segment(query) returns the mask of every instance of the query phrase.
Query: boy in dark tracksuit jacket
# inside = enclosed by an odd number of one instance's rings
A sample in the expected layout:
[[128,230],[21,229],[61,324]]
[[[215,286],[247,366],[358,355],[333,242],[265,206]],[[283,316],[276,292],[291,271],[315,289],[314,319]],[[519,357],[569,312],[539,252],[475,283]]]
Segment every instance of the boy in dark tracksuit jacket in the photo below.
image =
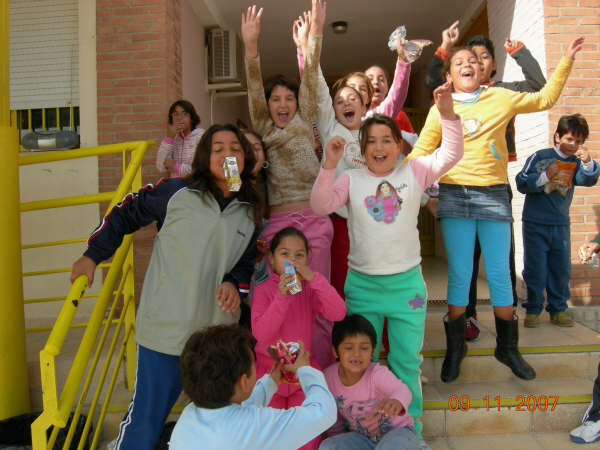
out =
[[527,286],[527,299],[523,306],[528,310],[524,326],[533,328],[539,326],[539,317],[544,305],[544,289],[548,303],[546,309],[550,314],[552,323],[559,326],[573,326],[573,321],[566,313],[567,301],[570,297],[569,283],[571,270],[570,259],[570,225],[569,208],[572,201],[575,185],[584,186],[592,186],[598,181],[599,167],[582,145],[589,133],[588,126],[584,118],[578,114],[560,117],[554,138],[555,147],[538,151],[528,158],[523,168],[516,177],[517,190],[526,195],[522,216],[523,228],[524,258],[523,277]]
[[[536,92],[542,89],[547,82],[538,63],[522,42],[506,40],[504,46],[506,50],[515,60],[522,70],[526,80],[508,82],[491,80],[496,72],[495,52],[493,42],[485,36],[477,35],[468,40],[466,46],[474,51],[483,67],[482,84],[492,87],[500,87],[519,92]],[[427,68],[425,83],[432,90],[444,83],[441,72],[449,51],[456,43],[458,39],[458,21],[442,32],[442,44],[437,49]],[[476,317],[477,282],[481,252],[478,239],[475,243],[473,269],[469,294],[469,303],[466,310],[466,339],[470,341],[479,338],[479,328]],[[514,233],[511,225],[511,245],[509,258],[511,283],[513,295],[513,305],[517,307],[518,299],[516,288],[516,276],[514,252]],[[509,162],[516,161],[514,118],[508,124],[505,135],[508,151]],[[512,201],[512,192],[508,184],[509,196]]]

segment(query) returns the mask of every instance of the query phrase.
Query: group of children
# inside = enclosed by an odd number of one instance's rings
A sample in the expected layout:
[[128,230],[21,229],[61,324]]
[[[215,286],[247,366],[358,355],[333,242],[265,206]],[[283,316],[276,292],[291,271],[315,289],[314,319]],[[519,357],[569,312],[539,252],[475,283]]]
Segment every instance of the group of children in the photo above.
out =
[[[513,245],[507,166],[512,148],[505,135],[515,114],[548,109],[557,101],[583,39],[574,40],[551,78],[532,89],[489,82],[495,68],[486,41],[476,41],[461,49],[451,49],[458,36],[456,23],[446,31],[426,80],[436,82],[431,109],[418,141],[410,126],[399,129],[411,66],[404,56],[404,40],[398,39],[396,71],[389,92],[386,72],[377,66],[347,75],[333,85],[331,97],[319,64],[326,7],[322,0],[312,0],[312,9],[294,21],[292,31],[301,70],[301,86],[281,76],[262,82],[258,44],[263,10],[252,6],[241,17],[252,131],[216,124],[203,131],[193,105],[181,99],[170,107],[168,119],[172,136],[164,139],[158,151],[157,169],[172,176],[126,197],[108,213],[88,241],[88,251],[74,264],[71,279],[86,274],[91,283],[96,265],[113,254],[124,236],[156,220],[158,228],[136,318],[138,362],[134,397],[120,427],[114,448],[153,448],[164,421],[183,388],[192,401],[183,412],[170,440],[173,448],[193,448],[198,441],[208,448],[398,449],[427,448],[421,436],[422,397],[420,371],[428,292],[423,279],[417,223],[420,206],[428,203],[426,189],[439,178],[439,203],[436,211],[444,237],[448,259],[448,314],[444,320],[447,348],[441,375],[443,381],[454,381],[466,351],[465,336],[473,322],[465,317],[476,242],[483,253],[497,327],[496,357],[521,378],[535,378],[535,372],[518,353],[518,324],[513,312],[509,250]],[[598,166],[580,146],[589,133],[583,119],[575,115],[559,122],[554,148],[533,154],[516,180],[519,191],[527,193],[524,215],[528,322],[541,311],[541,293],[550,278],[558,286],[547,294],[553,321],[568,297],[568,234],[568,211],[574,184],[591,185],[598,179]],[[300,343],[299,355],[291,365],[272,359],[267,349],[280,341]],[[251,289],[251,334],[239,324],[241,297]],[[241,179],[241,190],[233,191],[223,168],[226,160],[235,159]],[[389,369],[371,361],[378,357],[385,319],[389,338]],[[536,267],[549,257],[550,275],[526,265],[535,251]],[[508,41],[505,46],[514,57],[529,53],[519,44]],[[314,135],[316,124],[324,150],[321,162]],[[298,384],[282,378],[283,370],[297,374]]]

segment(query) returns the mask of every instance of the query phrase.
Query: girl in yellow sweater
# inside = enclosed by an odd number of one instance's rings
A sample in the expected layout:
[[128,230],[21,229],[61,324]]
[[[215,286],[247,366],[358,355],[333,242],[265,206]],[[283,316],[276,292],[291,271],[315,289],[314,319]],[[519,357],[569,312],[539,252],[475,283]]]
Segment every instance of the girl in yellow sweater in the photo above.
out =
[[[496,358],[510,368],[516,376],[525,379],[535,379],[535,371],[521,356],[518,350],[518,323],[512,307],[513,301],[509,273],[510,225],[513,219],[509,202],[507,170],[508,153],[504,136],[506,125],[514,115],[550,109],[558,99],[569,74],[575,56],[583,44],[583,37],[572,42],[545,87],[537,93],[516,92],[501,88],[490,89],[480,85],[481,70],[476,55],[468,49],[454,49],[444,64],[445,78],[453,83],[454,111],[461,116],[465,146],[463,158],[440,179],[440,192],[437,216],[440,220],[449,265],[448,284],[448,314],[444,319],[447,343],[446,354],[441,373],[442,380],[449,383],[458,377],[460,364],[466,353],[465,334],[465,315],[472,270],[472,257],[476,235],[480,242],[494,310],[497,334]],[[409,158],[428,153],[438,145],[441,137],[441,126],[438,109],[432,107],[420,136]]]

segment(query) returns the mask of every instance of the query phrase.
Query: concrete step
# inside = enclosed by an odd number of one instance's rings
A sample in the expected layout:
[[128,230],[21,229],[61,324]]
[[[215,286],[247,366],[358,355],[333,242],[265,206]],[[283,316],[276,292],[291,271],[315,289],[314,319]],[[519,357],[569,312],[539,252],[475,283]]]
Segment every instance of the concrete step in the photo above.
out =
[[[540,327],[535,329],[524,328],[520,319],[519,326],[519,348],[524,357],[536,370],[538,379],[567,379],[580,378],[593,380],[597,373],[597,368],[600,357],[600,337],[598,333],[577,323],[571,328],[561,328],[550,323],[547,314],[542,314]],[[476,341],[467,343],[469,349],[466,357],[462,362],[460,375],[457,381],[484,381],[495,382],[512,380],[514,376],[508,367],[498,362],[493,355],[496,344],[496,334],[493,313],[490,306],[481,306],[478,310],[478,319],[481,330],[480,338]],[[439,381],[446,344],[442,319],[445,313],[445,308],[436,307],[429,310],[427,315],[425,336],[422,354],[424,358],[422,367],[423,375],[433,382]]]
[[568,431],[577,426],[590,402],[593,381],[582,379],[540,380],[527,381],[515,378],[513,380],[498,382],[472,382],[430,383],[423,386],[424,402],[424,412],[423,416],[424,436],[433,437],[446,437],[487,434]]
[[491,434],[475,436],[463,436],[444,438],[429,438],[425,440],[433,450],[483,449],[488,450],[505,450],[509,449],[518,450],[577,450],[597,448],[600,446],[596,443],[585,446],[571,442],[567,432],[530,432],[526,433]]

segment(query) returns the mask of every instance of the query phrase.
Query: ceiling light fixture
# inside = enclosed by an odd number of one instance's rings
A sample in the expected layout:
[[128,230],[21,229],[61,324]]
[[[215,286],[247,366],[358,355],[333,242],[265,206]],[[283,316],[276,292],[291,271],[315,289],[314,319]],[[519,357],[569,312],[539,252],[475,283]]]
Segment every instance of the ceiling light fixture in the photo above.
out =
[[331,25],[334,33],[339,34],[345,33],[347,32],[348,24],[346,21],[333,21]]

